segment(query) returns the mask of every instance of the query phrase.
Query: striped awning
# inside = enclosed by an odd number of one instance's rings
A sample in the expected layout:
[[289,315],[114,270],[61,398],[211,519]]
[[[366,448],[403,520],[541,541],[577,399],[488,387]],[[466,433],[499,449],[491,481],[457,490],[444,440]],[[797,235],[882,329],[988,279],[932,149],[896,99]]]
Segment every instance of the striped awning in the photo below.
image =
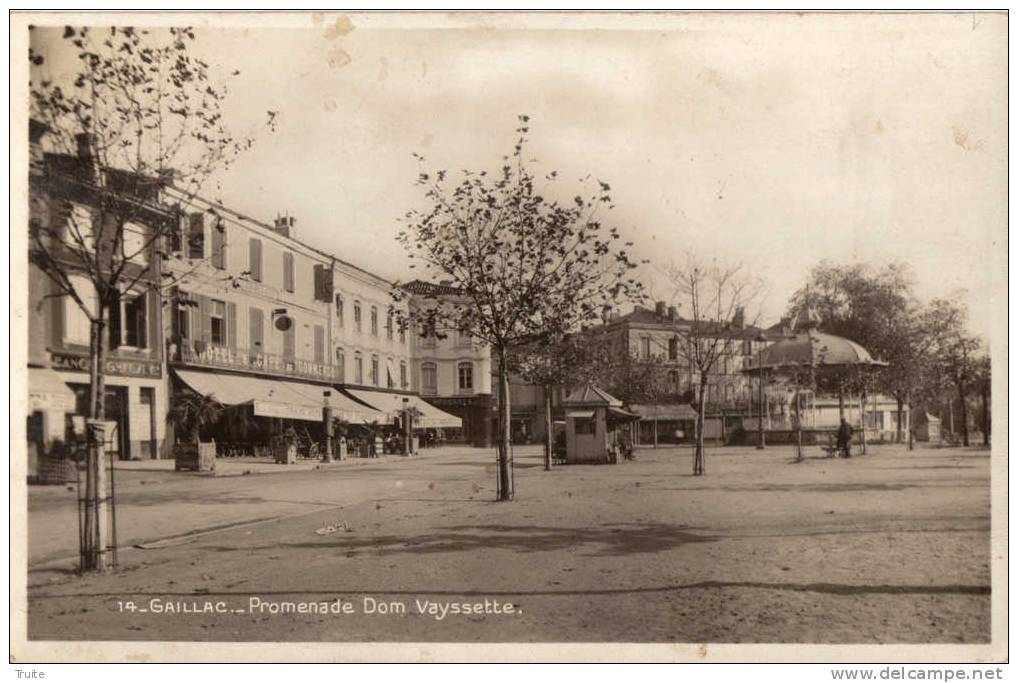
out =
[[53,410],[72,413],[75,409],[75,395],[67,385],[63,382],[57,372],[49,368],[37,367],[28,367],[28,403],[29,413],[36,411],[48,411]]
[[422,428],[462,428],[462,419],[437,408],[416,395],[382,391],[378,391],[344,388],[344,391],[357,400],[385,414],[389,420],[398,419],[404,409],[405,405],[416,409],[417,415],[413,421],[414,426]]
[[331,386],[315,385],[305,383],[222,373],[175,370],[176,375],[193,390],[203,395],[210,396],[223,405],[252,405],[254,414],[258,416],[283,418],[322,422],[326,398],[335,417],[351,422],[360,423],[384,419],[378,411],[352,400]]

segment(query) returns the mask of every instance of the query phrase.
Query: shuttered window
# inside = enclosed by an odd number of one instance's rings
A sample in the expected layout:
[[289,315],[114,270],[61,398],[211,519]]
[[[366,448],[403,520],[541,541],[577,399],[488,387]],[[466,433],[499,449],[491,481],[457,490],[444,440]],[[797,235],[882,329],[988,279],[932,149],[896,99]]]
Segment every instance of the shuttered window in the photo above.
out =
[[284,289],[289,292],[295,292],[294,255],[290,252],[283,252],[283,277]]
[[254,238],[250,238],[249,243],[249,271],[251,279],[258,282],[262,282],[262,244],[261,240]]
[[187,251],[189,259],[205,259],[204,215],[200,213],[191,214],[189,221],[188,238],[188,249]]
[[141,349],[147,348],[148,328],[147,303],[147,295],[143,293],[125,299],[123,316],[124,332],[123,341],[125,345]]
[[224,346],[227,342],[227,316],[226,303],[222,301],[212,300],[209,314],[209,342],[214,345],[219,346]]

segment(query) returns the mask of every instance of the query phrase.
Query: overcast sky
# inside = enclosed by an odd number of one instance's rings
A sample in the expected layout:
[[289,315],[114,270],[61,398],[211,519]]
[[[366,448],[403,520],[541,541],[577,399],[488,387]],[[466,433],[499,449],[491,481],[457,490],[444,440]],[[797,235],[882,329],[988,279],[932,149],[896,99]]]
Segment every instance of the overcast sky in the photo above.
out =
[[[267,221],[283,210],[296,217],[299,238],[389,278],[407,278],[406,261],[394,239],[399,215],[421,202],[412,152],[422,153],[438,168],[493,168],[512,147],[517,113],[532,116],[531,150],[542,166],[572,179],[590,173],[612,185],[616,207],[612,219],[636,245],[636,255],[662,265],[690,251],[745,262],[766,284],[762,322],[774,322],[812,265],[825,258],[837,262],[910,262],[925,299],[967,288],[974,331],[988,333],[991,306],[1003,306],[999,264],[1006,245],[1006,18],[989,15],[646,16],[631,24],[577,17],[588,29],[558,30],[549,16],[501,30],[497,19],[459,17],[442,29],[425,27],[445,20],[430,18],[308,16],[288,19],[289,28],[198,29],[198,48],[225,71],[240,68],[226,111],[238,131],[251,127],[270,109],[280,111],[278,131],[263,137],[223,180],[223,199],[236,210]],[[668,298],[668,286],[648,270],[648,284],[657,298]]]

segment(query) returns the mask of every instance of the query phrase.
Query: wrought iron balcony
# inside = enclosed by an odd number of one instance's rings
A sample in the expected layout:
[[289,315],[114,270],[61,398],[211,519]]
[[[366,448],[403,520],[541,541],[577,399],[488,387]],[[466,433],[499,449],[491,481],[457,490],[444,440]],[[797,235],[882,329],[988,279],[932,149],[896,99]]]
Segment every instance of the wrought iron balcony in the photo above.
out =
[[199,342],[191,342],[182,344],[170,344],[169,356],[172,362],[179,365],[240,371],[290,378],[315,380],[338,383],[343,381],[343,371],[339,366],[297,358],[290,358],[262,351],[228,347]]

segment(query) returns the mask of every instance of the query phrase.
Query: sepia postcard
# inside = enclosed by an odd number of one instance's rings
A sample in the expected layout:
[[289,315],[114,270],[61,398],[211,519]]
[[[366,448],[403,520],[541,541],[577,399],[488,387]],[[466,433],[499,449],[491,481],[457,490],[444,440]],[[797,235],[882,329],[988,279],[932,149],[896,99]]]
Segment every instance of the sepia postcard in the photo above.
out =
[[691,662],[962,662],[987,679],[1007,660],[1007,208],[1007,12],[467,12],[11,13],[11,43],[11,662]]

